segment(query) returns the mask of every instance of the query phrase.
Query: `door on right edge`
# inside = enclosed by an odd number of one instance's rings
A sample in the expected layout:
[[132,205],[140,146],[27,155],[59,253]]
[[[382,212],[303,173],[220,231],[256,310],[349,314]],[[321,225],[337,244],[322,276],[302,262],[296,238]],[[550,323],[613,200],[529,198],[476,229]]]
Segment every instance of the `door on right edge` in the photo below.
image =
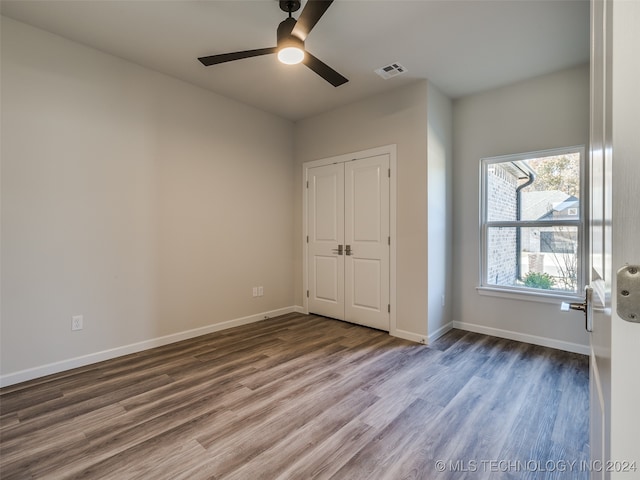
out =
[[[611,170],[611,112],[610,95],[607,91],[609,70],[607,48],[607,21],[609,0],[593,0],[591,4],[591,99],[589,165],[590,204],[589,217],[590,239],[589,245],[590,285],[593,289],[593,316],[590,337],[590,438],[591,461],[595,465],[603,465],[610,456],[609,447],[611,376],[611,220],[612,213],[611,192],[612,185]],[[605,478],[605,470],[591,472],[591,480],[601,480]]]
[[[593,328],[590,335],[591,363],[591,431],[592,479],[640,479],[640,444],[637,437],[640,430],[640,377],[637,372],[640,362],[640,287],[637,281],[630,281],[628,274],[640,268],[640,217],[638,208],[640,204],[640,137],[638,133],[640,59],[640,1],[592,0],[591,111],[591,253],[591,281],[594,288]],[[619,276],[625,283],[624,290],[618,283]]]

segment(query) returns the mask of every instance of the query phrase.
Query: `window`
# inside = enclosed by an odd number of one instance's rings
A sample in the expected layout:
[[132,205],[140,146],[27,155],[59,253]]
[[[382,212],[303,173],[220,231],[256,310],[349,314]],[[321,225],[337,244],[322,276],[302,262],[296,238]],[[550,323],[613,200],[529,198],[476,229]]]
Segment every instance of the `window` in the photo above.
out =
[[575,295],[583,289],[583,206],[581,202],[581,170],[584,154],[583,146],[482,159],[481,218],[481,287],[525,293],[543,293],[555,295]]

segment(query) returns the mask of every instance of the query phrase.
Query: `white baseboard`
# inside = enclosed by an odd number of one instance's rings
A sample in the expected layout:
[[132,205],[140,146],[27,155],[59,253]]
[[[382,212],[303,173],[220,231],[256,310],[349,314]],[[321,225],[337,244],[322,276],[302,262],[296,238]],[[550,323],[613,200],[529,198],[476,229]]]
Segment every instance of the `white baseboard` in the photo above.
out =
[[398,329],[393,330],[388,333],[393,336],[407,340],[427,345],[440,337],[449,331],[453,328],[453,322],[449,322],[449,323],[441,327],[437,330],[426,337],[422,335],[416,333]]
[[587,355],[591,353],[588,345],[578,344],[545,337],[536,336],[512,331],[463,322],[453,321],[453,327],[459,329],[493,336],[557,349],[565,351]]
[[[0,387],[7,386],[84,366],[165,345],[207,334],[239,326],[290,313],[305,313],[303,307],[297,305],[252,315],[165,336],[151,339],[82,356],[68,359],[0,376]],[[432,342],[453,328],[544,346],[581,354],[589,355],[589,346],[516,332],[463,322],[454,321],[445,325],[431,334],[427,337],[411,332],[397,329],[389,333],[393,336],[418,343],[427,344]]]
[[420,335],[413,332],[406,331],[397,329],[388,332],[393,336],[407,340],[423,344],[427,344],[427,339],[424,335]]
[[68,359],[4,375],[0,376],[0,387],[3,387],[53,374],[107,360],[180,341],[215,332],[243,325],[290,313],[297,312],[299,307],[292,306],[248,316],[210,325],[147,340],[82,356]]
[[431,332],[428,336],[428,340],[429,344],[436,340],[454,328],[453,326],[453,322],[449,322],[438,329],[432,333]]

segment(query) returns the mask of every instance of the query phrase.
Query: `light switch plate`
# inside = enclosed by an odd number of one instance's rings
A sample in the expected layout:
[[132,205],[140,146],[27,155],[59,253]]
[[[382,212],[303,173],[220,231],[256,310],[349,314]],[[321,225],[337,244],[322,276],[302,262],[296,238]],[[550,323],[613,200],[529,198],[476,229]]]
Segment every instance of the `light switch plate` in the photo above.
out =
[[83,329],[83,316],[81,315],[74,315],[76,316],[72,316],[72,320],[71,329],[72,331],[81,330]]

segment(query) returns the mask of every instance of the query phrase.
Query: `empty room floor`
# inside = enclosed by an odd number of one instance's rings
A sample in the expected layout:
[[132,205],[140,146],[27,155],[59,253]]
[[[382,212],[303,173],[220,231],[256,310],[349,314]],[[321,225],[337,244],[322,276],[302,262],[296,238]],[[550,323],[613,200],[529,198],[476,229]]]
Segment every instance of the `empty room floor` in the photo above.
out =
[[429,347],[391,337],[387,333],[313,315],[292,314],[184,341],[1,389],[0,476],[3,480],[35,478],[60,479],[373,479],[587,479],[589,398],[587,356],[453,329]]

